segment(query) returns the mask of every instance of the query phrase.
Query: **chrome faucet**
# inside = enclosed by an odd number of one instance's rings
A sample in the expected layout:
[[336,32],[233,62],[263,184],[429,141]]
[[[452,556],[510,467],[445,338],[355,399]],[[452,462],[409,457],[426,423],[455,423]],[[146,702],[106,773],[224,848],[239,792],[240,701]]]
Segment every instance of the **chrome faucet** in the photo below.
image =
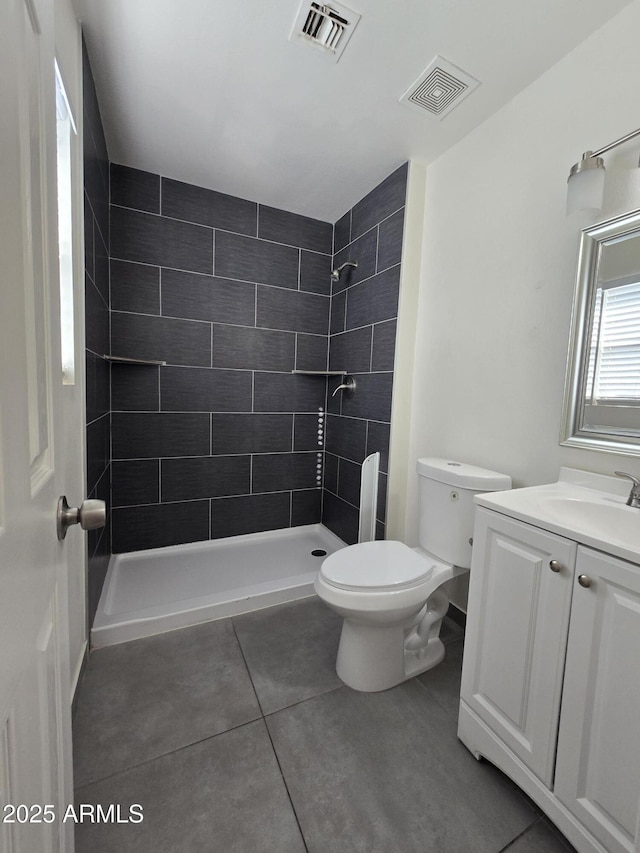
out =
[[640,479],[625,472],[615,471],[615,475],[621,477],[630,479],[632,483],[631,491],[625,505],[640,509]]

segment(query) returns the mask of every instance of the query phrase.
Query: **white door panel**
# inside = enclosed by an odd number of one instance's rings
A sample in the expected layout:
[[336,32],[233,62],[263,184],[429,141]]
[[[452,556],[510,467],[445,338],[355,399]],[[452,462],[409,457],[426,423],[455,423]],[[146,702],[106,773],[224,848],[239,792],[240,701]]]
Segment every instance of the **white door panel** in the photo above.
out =
[[[72,500],[83,497],[72,492],[79,485],[69,480],[62,436],[63,415],[57,266],[56,135],[54,57],[54,3],[43,0],[4,0],[0,5],[0,258],[0,566],[0,801],[3,806],[53,806],[56,818],[52,823],[27,820],[0,824],[1,853],[35,853],[73,850],[73,827],[59,820],[72,796],[71,765],[68,606],[69,549],[55,537],[55,511],[59,495],[69,490]],[[72,573],[83,573],[76,555]],[[82,456],[82,443],[74,451]]]

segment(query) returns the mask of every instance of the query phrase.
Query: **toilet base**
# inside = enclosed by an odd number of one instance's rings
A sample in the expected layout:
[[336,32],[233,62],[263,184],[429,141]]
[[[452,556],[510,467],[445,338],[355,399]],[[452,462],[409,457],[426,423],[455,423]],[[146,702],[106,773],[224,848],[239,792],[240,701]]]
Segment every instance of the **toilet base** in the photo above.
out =
[[402,624],[387,626],[369,626],[344,618],[336,663],[337,676],[348,686],[356,690],[366,692],[376,692],[388,689],[405,680],[404,657],[404,628]]
[[412,614],[406,614],[394,624],[365,624],[356,618],[344,618],[336,665],[337,674],[344,683],[356,690],[364,692],[377,692],[389,689],[439,664],[445,656],[445,648],[439,637],[441,623],[448,607],[448,596],[439,588],[430,597],[424,606]]
[[409,651],[405,650],[405,668],[406,678],[414,677],[438,665],[445,658],[445,646],[439,638],[434,638],[429,641],[426,647],[419,652]]

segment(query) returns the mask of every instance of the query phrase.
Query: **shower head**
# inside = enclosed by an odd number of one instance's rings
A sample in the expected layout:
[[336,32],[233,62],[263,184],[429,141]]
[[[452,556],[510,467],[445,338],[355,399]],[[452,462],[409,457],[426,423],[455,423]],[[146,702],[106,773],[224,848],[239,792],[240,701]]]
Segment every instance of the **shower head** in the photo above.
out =
[[357,261],[353,262],[349,261],[344,263],[337,268],[331,271],[331,281],[339,281],[342,272],[346,267],[350,267],[355,269],[359,266]]

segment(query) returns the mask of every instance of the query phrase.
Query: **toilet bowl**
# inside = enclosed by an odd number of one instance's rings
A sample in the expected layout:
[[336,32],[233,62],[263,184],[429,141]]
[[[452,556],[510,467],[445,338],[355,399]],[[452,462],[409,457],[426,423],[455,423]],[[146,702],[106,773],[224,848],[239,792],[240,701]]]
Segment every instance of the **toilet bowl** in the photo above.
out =
[[[450,602],[441,584],[469,570],[473,519],[473,494],[511,487],[510,477],[471,466],[439,459],[422,459],[417,462],[420,481],[420,546],[412,548],[397,540],[366,542],[344,548],[325,559],[315,581],[315,591],[321,599],[344,618],[336,665],[337,674],[345,684],[357,690],[371,692],[388,689],[435,666],[444,658],[445,650],[439,637],[440,625]],[[433,540],[443,556],[437,556],[424,546]]]
[[344,619],[336,666],[337,673],[343,682],[355,689],[367,692],[385,690],[436,665],[444,658],[444,647],[439,638],[439,627],[448,607],[448,597],[437,590],[440,585],[465,570],[439,561],[422,549],[413,549],[398,541],[379,541],[359,544],[339,551],[325,560],[315,581],[315,592]]

